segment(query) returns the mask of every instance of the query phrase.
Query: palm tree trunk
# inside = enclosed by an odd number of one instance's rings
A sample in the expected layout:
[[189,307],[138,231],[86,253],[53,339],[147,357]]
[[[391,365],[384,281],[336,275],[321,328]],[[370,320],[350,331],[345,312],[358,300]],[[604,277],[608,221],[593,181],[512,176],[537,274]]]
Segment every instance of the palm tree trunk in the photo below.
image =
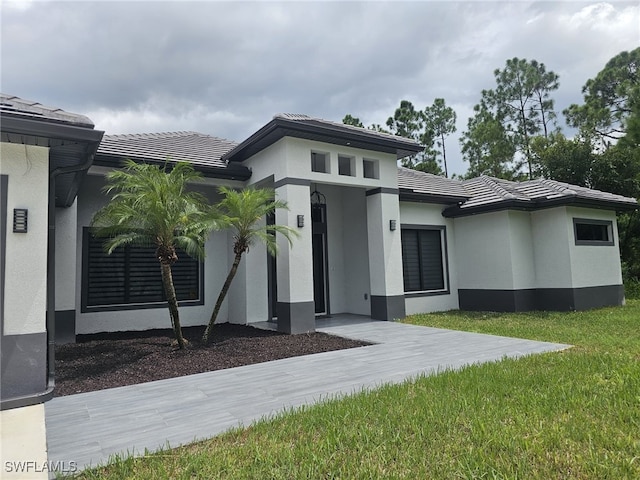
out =
[[179,348],[184,350],[185,346],[185,341],[182,335],[178,309],[178,304],[172,277],[171,267],[168,263],[161,262],[162,281],[168,305],[172,326]]
[[209,344],[211,339],[211,332],[216,320],[222,304],[227,294],[233,279],[235,276],[242,257],[242,252],[235,253],[234,261],[219,295],[208,325],[202,337],[202,343]]

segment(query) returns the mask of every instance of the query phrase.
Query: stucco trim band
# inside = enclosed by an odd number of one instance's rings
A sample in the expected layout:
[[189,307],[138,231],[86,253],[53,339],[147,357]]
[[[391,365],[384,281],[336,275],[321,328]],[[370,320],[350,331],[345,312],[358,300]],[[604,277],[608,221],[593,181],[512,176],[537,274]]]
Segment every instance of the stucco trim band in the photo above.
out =
[[371,318],[377,320],[385,320],[392,321],[395,319],[401,319],[406,316],[405,301],[404,295],[388,296],[371,295]]

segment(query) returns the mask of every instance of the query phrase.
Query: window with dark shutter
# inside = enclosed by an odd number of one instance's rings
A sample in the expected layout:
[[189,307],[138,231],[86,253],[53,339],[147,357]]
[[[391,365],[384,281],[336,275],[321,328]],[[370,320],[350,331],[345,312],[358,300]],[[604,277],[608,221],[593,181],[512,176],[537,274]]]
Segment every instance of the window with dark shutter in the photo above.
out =
[[[104,238],[96,238],[85,228],[84,243],[82,311],[106,309],[114,310],[118,309],[141,308],[145,306],[162,306],[166,302],[159,263],[155,255],[155,247],[127,246],[116,249],[110,256],[103,251]],[[177,250],[178,260],[172,267],[172,275],[177,298],[181,305],[190,304],[202,304],[201,263],[179,249]]]
[[404,286],[405,292],[438,291],[445,289],[445,274],[442,244],[443,229],[427,229],[429,228],[419,229],[402,228],[401,233]]

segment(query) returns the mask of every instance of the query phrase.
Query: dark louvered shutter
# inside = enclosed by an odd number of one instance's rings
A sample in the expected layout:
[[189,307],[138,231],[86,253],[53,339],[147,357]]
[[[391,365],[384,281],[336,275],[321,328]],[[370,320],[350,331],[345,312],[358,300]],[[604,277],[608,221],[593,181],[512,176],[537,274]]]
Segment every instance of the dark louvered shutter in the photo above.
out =
[[422,286],[421,290],[440,290],[444,289],[444,285],[441,243],[441,234],[439,230],[419,230],[419,245],[421,264],[421,274]]
[[[105,253],[102,247],[104,240],[88,234],[84,237],[87,244],[86,269],[86,307],[114,306],[118,305],[162,303],[166,301],[162,281],[160,266],[155,254],[155,247],[128,246],[116,249],[110,256]],[[178,301],[192,301],[200,299],[200,263],[179,249],[177,250],[178,260],[171,268]]]
[[404,289],[406,291],[417,291],[421,290],[420,273],[420,263],[418,243],[418,230],[401,230],[401,237],[403,265]]
[[425,229],[402,229],[401,236],[403,266],[404,288],[406,292],[442,290],[445,288],[442,252],[441,231]]

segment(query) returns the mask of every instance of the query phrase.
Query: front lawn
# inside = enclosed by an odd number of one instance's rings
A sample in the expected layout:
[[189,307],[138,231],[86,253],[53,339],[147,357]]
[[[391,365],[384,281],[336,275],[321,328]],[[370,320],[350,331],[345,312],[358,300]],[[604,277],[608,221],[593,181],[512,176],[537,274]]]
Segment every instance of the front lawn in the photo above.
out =
[[179,449],[165,451],[142,458],[118,460],[105,468],[84,472],[80,478],[134,479],[223,478],[243,479],[354,478],[443,478],[610,479],[640,478],[640,301],[631,299],[625,307],[601,309],[587,312],[507,314],[453,312],[408,317],[409,323],[573,344],[570,350],[476,366],[381,389],[303,409]]

